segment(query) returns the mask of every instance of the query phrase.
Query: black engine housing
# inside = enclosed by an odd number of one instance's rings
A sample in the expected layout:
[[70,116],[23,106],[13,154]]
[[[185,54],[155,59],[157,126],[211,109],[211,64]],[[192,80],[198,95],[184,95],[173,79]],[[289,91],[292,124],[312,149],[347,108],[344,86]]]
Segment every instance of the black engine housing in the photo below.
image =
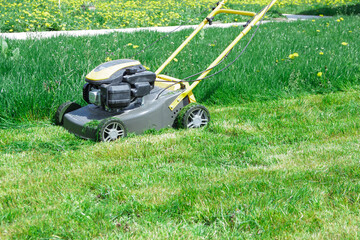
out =
[[[105,110],[120,109],[127,107],[136,100],[150,93],[154,86],[156,74],[150,71],[147,71],[141,64],[120,69],[114,73],[107,79],[94,80],[86,78],[87,83],[83,86],[83,99],[88,103],[93,103],[102,106]],[[94,69],[100,71],[105,68],[114,66],[114,63],[124,64],[124,60],[116,60],[111,64],[105,63]],[[99,102],[91,102],[89,95],[94,95],[93,99],[100,97]]]

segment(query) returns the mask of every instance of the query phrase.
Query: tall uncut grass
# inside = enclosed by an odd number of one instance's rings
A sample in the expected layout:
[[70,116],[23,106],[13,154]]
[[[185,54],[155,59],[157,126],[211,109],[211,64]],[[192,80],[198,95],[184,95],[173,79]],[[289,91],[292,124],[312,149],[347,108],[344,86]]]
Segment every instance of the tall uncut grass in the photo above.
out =
[[[301,94],[332,92],[356,87],[359,83],[360,70],[359,59],[360,40],[359,16],[351,16],[343,20],[335,18],[325,18],[314,21],[283,23],[271,23],[261,26],[253,41],[239,60],[229,68],[212,78],[204,81],[196,88],[195,92],[198,102],[231,105],[245,102],[295,96]],[[129,58],[142,48],[164,34],[153,32],[139,32],[131,34],[115,34],[93,37],[61,37],[50,39],[18,41],[8,40],[9,53],[18,48],[19,54],[0,58],[0,124],[5,127],[14,122],[40,120],[49,118],[60,104],[69,100],[84,104],[81,93],[85,75],[95,67],[107,59]],[[177,58],[164,72],[171,76],[182,78],[205,69],[243,28],[237,27],[226,29],[205,29]],[[146,66],[155,71],[161,64],[191,31],[187,30],[175,33],[136,57]],[[235,58],[250,37],[249,35],[235,48],[221,66],[217,67],[214,71],[220,69]]]

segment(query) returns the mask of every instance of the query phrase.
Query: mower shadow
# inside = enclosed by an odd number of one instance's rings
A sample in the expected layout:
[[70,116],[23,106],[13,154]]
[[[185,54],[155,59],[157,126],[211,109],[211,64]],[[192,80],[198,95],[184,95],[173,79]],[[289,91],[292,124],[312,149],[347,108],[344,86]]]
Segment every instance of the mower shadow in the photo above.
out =
[[326,16],[343,15],[359,15],[360,13],[360,4],[351,4],[347,5],[343,5],[338,7],[331,7],[321,8],[305,11],[297,13],[297,14],[302,15],[317,15],[322,14]]

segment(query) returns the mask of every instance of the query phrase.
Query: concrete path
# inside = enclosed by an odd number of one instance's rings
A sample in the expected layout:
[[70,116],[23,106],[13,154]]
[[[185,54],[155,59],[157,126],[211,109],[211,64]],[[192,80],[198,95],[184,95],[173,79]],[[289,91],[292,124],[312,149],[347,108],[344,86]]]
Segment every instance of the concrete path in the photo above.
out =
[[[69,36],[90,36],[101,35],[119,32],[124,33],[129,33],[143,31],[171,32],[178,27],[176,26],[170,26],[166,27],[147,27],[135,28],[113,29],[89,30],[60,31],[36,32],[5,33],[0,33],[0,37],[8,39],[22,40],[29,39],[37,39],[55,37],[64,35]],[[287,21],[308,20],[310,19],[321,18],[318,16],[296,15],[288,14],[283,14],[287,19],[276,19],[272,21]],[[206,25],[205,28],[217,27],[222,28],[228,28],[234,26],[243,26],[246,22],[239,22],[237,23],[215,23],[212,25]],[[199,25],[185,25],[175,31],[180,31],[186,29],[194,29]],[[263,21],[263,23],[267,23],[271,21],[269,21]]]

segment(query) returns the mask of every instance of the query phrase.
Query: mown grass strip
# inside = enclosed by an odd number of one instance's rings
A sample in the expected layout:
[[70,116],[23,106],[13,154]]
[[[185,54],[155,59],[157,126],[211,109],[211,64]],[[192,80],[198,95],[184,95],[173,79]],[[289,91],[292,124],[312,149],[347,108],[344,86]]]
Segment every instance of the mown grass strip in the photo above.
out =
[[0,130],[0,210],[0,237],[5,238],[103,238],[123,237],[140,239],[155,238],[258,238],[357,238],[359,203],[359,131],[360,121],[358,116],[360,99],[358,91],[346,92],[243,104],[239,106],[225,107],[216,106],[210,107],[213,121],[208,128],[196,130],[181,130],[167,129],[162,132],[133,137],[111,143],[96,143],[79,139],[68,133],[62,128],[43,123],[30,128]]

